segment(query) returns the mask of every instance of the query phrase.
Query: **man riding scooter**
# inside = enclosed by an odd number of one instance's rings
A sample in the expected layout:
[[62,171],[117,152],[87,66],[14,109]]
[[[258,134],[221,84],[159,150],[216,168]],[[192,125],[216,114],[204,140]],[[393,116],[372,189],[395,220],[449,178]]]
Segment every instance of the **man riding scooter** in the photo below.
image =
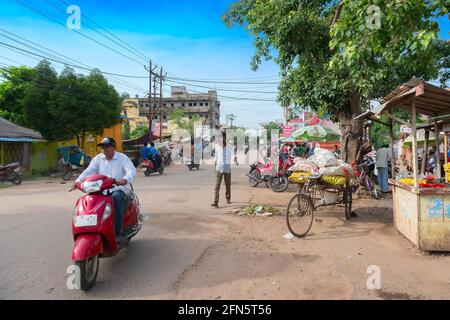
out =
[[[79,182],[94,174],[99,174],[116,179],[116,186],[111,190],[114,203],[114,221],[116,237],[118,243],[122,243],[124,239],[122,232],[124,214],[131,196],[131,184],[136,176],[136,170],[131,160],[124,154],[116,151],[116,141],[112,138],[104,138],[98,146],[102,148],[103,152],[95,157],[90,163],[88,167],[78,178],[75,182]],[[76,184],[75,184],[70,191],[76,190]]]
[[159,151],[155,148],[155,144],[152,142],[148,148],[149,156],[150,154],[151,159],[155,161],[156,166],[158,169],[161,165],[161,155]]

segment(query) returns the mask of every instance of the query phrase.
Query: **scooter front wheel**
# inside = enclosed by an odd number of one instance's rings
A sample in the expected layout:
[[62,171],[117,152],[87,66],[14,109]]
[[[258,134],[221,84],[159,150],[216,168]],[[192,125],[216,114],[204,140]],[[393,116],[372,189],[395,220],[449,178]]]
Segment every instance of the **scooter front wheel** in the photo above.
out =
[[94,285],[97,279],[98,274],[99,270],[99,256],[97,255],[86,260],[81,261],[77,261],[75,264],[78,269],[79,275],[79,281],[80,289],[84,291],[90,290]]
[[150,176],[151,172],[148,168],[144,173],[145,176],[148,177]]

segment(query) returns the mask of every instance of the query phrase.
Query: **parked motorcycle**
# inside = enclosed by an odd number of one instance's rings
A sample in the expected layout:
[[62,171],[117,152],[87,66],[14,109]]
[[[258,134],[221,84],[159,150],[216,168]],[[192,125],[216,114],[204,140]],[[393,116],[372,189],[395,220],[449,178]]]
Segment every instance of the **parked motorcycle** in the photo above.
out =
[[289,183],[287,170],[288,164],[284,162],[280,156],[278,166],[279,164],[279,170],[275,170],[273,162],[269,162],[265,164],[259,162],[255,163],[250,166],[250,171],[246,175],[249,179],[250,186],[255,187],[260,183],[264,183],[273,191],[278,193],[287,190]]
[[146,177],[147,177],[154,173],[158,172],[161,174],[165,173],[164,172],[164,165],[162,161],[161,160],[161,164],[159,167],[156,165],[156,161],[153,159],[144,159],[142,165],[142,170],[144,173]]
[[20,172],[19,163],[11,163],[11,164],[4,166],[0,166],[0,182],[4,182],[8,181],[14,184],[15,185],[20,185],[22,182],[22,177]]
[[124,219],[124,233],[127,243],[122,244],[120,248],[116,242],[114,226],[114,204],[109,190],[115,186],[116,180],[102,175],[96,174],[86,178],[82,181],[76,183],[76,188],[88,195],[79,198],[76,204],[73,216],[72,230],[75,243],[72,254],[72,259],[75,263],[76,268],[78,275],[78,282],[80,290],[89,290],[94,286],[99,272],[99,259],[114,256],[140,231],[142,219],[140,213],[140,206],[139,201],[133,190],[131,194],[131,200],[125,212]]

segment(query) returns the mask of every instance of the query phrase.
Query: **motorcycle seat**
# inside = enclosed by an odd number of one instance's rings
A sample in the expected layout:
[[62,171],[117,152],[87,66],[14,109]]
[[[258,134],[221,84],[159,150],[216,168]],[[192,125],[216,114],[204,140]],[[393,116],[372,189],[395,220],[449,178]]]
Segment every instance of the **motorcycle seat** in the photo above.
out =
[[0,171],[6,170],[12,168],[16,167],[20,164],[18,163],[13,163],[9,164],[5,166],[0,165]]

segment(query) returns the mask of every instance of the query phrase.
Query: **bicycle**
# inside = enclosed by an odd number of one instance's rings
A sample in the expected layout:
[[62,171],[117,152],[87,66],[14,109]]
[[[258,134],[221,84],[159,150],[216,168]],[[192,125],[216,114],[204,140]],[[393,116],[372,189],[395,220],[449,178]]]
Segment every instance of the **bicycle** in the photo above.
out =
[[[313,224],[315,211],[319,208],[325,206],[344,204],[345,210],[345,216],[348,221],[350,219],[352,211],[352,192],[351,185],[345,177],[345,185],[333,185],[323,182],[322,175],[312,175],[314,176],[305,177],[307,183],[303,184],[299,184],[299,192],[294,195],[289,202],[286,211],[286,220],[289,231],[295,236],[301,238],[306,236],[310,230]],[[335,201],[327,201],[326,195],[333,194]],[[318,205],[317,200],[322,198],[322,200]]]

